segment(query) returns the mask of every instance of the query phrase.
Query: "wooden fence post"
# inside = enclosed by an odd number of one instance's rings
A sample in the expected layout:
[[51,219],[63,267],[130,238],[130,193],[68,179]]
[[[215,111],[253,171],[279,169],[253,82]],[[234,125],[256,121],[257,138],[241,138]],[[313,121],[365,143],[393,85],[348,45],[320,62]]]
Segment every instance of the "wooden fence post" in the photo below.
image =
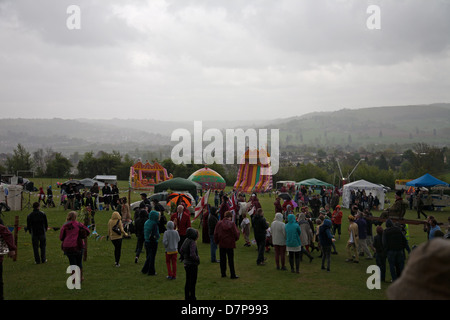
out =
[[17,248],[16,247],[14,258],[13,256],[13,261],[15,261],[17,260],[18,248],[18,238],[19,220],[19,216],[15,216],[14,233],[14,241]]

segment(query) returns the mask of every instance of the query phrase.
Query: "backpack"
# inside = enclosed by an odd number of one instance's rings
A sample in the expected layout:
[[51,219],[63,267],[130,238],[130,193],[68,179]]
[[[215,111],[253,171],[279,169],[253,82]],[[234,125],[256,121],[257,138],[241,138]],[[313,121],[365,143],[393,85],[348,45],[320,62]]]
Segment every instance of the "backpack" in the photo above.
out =
[[70,222],[61,230],[62,234],[62,242],[61,247],[64,252],[68,252],[72,253],[81,251],[83,244],[82,237],[87,237],[87,232],[82,227],[77,224],[79,223]]

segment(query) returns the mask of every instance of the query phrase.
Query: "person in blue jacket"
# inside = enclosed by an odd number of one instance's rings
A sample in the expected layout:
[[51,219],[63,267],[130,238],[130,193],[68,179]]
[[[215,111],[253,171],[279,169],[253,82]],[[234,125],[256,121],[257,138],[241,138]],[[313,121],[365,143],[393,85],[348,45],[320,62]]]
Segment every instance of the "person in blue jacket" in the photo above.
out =
[[[285,226],[286,234],[286,249],[289,254],[289,261],[291,269],[291,272],[299,273],[300,257],[301,252],[302,248],[300,237],[301,231],[299,224],[297,222],[294,214],[289,214],[287,218],[287,222]],[[295,261],[295,272],[294,269],[294,259]]]
[[152,210],[149,215],[149,219],[145,222],[144,227],[144,235],[145,245],[147,256],[145,263],[141,271],[142,273],[150,275],[156,275],[155,266],[155,259],[158,245],[158,241],[160,237],[159,229],[158,225],[159,219],[159,212]]
[[333,238],[334,238],[331,232],[332,223],[330,219],[325,219],[323,223],[319,228],[319,240],[322,250],[322,264],[321,269],[325,270],[325,259],[327,262],[327,267],[326,269],[329,273],[330,269],[331,255],[331,250],[333,243]]

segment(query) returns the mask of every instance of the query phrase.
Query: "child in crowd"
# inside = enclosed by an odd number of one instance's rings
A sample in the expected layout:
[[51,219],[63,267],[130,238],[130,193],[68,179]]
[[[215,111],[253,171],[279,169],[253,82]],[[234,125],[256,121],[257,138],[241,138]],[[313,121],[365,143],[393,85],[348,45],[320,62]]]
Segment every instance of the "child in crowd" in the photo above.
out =
[[178,231],[174,230],[174,224],[172,220],[167,223],[167,229],[164,233],[163,238],[163,242],[165,250],[166,263],[167,267],[168,273],[167,279],[172,280],[176,279],[177,265],[177,261],[178,245],[180,238]]
[[250,221],[247,217],[247,215],[244,211],[242,214],[242,218],[243,218],[240,226],[241,228],[241,230],[244,236],[245,242],[244,246],[249,247],[251,246],[249,239],[250,233]]

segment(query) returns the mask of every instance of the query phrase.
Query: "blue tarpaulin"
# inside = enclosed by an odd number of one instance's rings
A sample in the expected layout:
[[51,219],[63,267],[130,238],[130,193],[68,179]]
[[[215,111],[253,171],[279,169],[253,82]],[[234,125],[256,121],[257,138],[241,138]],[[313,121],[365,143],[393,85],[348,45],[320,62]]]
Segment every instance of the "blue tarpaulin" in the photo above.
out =
[[406,186],[419,187],[424,187],[443,186],[449,186],[449,184],[436,178],[431,175],[427,173],[421,177],[406,183]]

